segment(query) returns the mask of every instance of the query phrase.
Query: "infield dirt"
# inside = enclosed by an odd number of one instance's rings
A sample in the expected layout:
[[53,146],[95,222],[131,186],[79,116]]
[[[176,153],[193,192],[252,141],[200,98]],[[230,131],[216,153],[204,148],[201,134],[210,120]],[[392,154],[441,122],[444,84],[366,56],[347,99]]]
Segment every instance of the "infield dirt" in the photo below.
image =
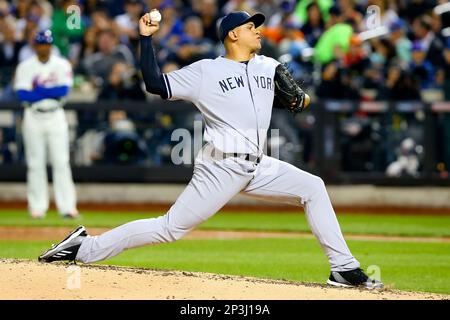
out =
[[25,260],[0,259],[0,299],[14,300],[19,299],[31,299],[35,300],[44,299],[56,300],[63,299],[74,300],[97,299],[143,299],[160,300],[175,299],[179,300],[190,299],[212,300],[216,299],[227,300],[258,300],[262,299],[277,300],[343,299],[359,300],[363,299],[367,300],[442,299],[449,299],[449,296],[425,293],[407,292],[391,290],[373,291],[358,289],[343,289],[327,287],[323,285],[271,280],[204,273],[153,270],[110,266],[88,265],[46,264]]

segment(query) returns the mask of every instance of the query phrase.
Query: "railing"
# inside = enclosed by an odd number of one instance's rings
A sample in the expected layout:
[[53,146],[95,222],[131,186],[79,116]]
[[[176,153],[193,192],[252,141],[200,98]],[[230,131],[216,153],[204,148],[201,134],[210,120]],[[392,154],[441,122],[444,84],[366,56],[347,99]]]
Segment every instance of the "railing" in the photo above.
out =
[[[270,128],[279,129],[268,134],[268,152],[303,169],[322,176],[328,183],[341,184],[415,185],[450,185],[450,180],[447,172],[450,166],[450,102],[427,104],[415,101],[398,103],[386,102],[368,102],[324,101],[319,104],[314,104],[303,113],[295,117],[282,110],[274,110]],[[200,144],[190,143],[182,156],[186,164],[173,165],[173,147],[185,142],[175,139],[174,130],[182,128],[195,139],[202,118],[195,107],[185,102],[167,102],[159,100],[148,102],[120,102],[70,103],[65,106],[70,127],[71,145],[71,157],[74,179],[78,182],[134,182],[138,183],[155,182],[188,182],[192,174],[192,161]],[[21,132],[22,109],[18,103],[0,103],[0,181],[25,181],[26,173]],[[126,112],[134,128],[132,138],[137,141],[130,154],[113,148],[112,153],[105,144],[105,136],[111,133],[111,114],[112,110],[122,110]]]

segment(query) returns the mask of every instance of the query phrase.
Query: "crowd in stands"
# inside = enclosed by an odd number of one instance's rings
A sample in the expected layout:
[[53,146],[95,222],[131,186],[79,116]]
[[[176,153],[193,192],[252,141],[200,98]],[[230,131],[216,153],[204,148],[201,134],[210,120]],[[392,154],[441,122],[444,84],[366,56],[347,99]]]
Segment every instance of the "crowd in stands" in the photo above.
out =
[[[294,76],[308,92],[321,99],[346,100],[421,100],[423,90],[436,89],[443,93],[443,98],[450,101],[450,8],[447,0],[185,0],[0,0],[0,101],[16,100],[11,84],[17,64],[33,54],[33,38],[39,30],[51,29],[54,40],[54,53],[69,58],[75,73],[75,90],[84,87],[92,88],[98,100],[116,101],[160,99],[145,92],[139,67],[139,39],[138,22],[141,15],[153,8],[159,9],[162,15],[161,28],[152,38],[162,72],[170,72],[200,59],[213,58],[225,52],[217,36],[216,27],[220,18],[231,11],[244,10],[250,13],[263,12],[267,19],[262,29],[263,39],[261,53],[287,63]],[[166,115],[159,115],[153,120],[161,125],[143,134],[152,141],[144,149],[141,142],[136,144],[140,159],[153,155],[159,156],[151,161],[156,164],[170,162],[170,129],[174,120]],[[343,126],[342,135],[349,138],[348,146],[358,146],[356,140],[373,141],[372,130],[362,140],[363,130],[350,130],[355,122],[363,128],[361,117]],[[102,137],[129,136],[134,134],[130,126],[119,134],[106,115],[102,121],[106,124]],[[367,144],[367,158],[373,158],[373,147]],[[373,170],[373,166],[362,164],[360,170]],[[291,149],[296,151],[302,143],[296,141]],[[2,152],[3,161],[11,157],[8,153]],[[301,137],[307,136],[311,129],[307,127]],[[403,133],[398,141],[410,136]],[[310,161],[311,156],[304,156],[304,162]],[[367,121],[366,126],[374,127],[373,122]],[[304,153],[311,149],[306,142]],[[7,134],[3,131],[3,140],[7,140]],[[386,167],[385,159],[379,167]],[[88,123],[83,117],[79,123]],[[380,133],[380,141],[386,138]],[[376,36],[367,35],[372,31]]]
[[[440,4],[445,6],[446,0],[255,0],[77,0],[0,0],[0,86],[3,100],[14,99],[10,86],[16,64],[33,54],[32,41],[38,30],[51,29],[55,40],[54,52],[67,57],[71,61],[76,75],[82,76],[98,93],[98,100],[146,100],[138,67],[139,45],[138,19],[151,8],[158,8],[162,14],[161,30],[153,37],[162,70],[166,72],[185,66],[199,59],[212,58],[223,53],[223,49],[217,37],[216,26],[221,16],[235,10],[264,13],[267,19],[263,29],[264,40],[261,53],[290,64],[296,78],[319,97],[325,99],[339,99],[420,100],[420,89],[440,89],[448,92],[450,87],[450,11],[434,9]],[[360,37],[366,30],[385,27],[384,34],[368,39]],[[365,97],[364,88],[377,94]],[[374,5],[378,7],[374,12],[369,9]]]

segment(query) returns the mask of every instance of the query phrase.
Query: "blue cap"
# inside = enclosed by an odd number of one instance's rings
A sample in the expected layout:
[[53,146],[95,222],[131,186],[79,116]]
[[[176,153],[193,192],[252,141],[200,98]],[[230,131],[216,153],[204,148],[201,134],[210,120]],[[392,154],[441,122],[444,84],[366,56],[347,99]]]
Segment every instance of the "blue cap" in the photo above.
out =
[[296,1],[288,0],[284,0],[286,1],[282,1],[281,5],[280,3],[280,8],[281,8],[283,12],[288,13],[292,12],[295,9]]
[[236,12],[232,12],[227,15],[221,19],[218,29],[218,35],[219,39],[223,42],[228,34],[228,32],[239,26],[240,26],[249,22],[253,22],[256,28],[263,24],[265,20],[265,16],[261,13],[257,13],[252,16],[244,11],[238,11]]
[[397,19],[397,20],[392,23],[391,23],[390,27],[390,31],[393,32],[394,32],[401,29],[405,29],[406,27],[405,23],[401,19]]
[[410,50],[415,51],[425,51],[425,48],[421,42],[416,40],[417,41],[414,41],[412,45],[412,49]]
[[167,8],[175,8],[175,6],[176,6],[174,1],[172,0],[163,0],[158,9],[161,10],[163,10]]
[[330,6],[329,13],[331,15],[336,15],[338,16],[342,14],[342,11],[339,6],[335,5],[331,7]]
[[46,31],[42,31],[38,32],[35,38],[34,43],[37,44],[52,44],[53,42],[52,32],[49,30],[44,30]]

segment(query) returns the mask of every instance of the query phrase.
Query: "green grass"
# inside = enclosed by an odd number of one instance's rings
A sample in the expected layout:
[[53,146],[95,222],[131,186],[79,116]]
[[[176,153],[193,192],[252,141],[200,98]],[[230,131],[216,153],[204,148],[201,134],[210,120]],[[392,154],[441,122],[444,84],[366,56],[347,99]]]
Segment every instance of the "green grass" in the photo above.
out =
[[[404,236],[432,236],[437,237],[450,236],[450,216],[388,215],[337,215],[344,233],[393,235]],[[234,230],[252,230],[300,232],[310,230],[303,213],[296,214],[292,213],[230,213],[218,213],[199,227],[201,229]],[[75,226],[83,223],[86,227],[114,227],[129,221],[158,216],[162,212],[138,213],[87,212],[83,212],[83,218],[75,221],[64,220],[57,216],[55,212],[50,212],[47,218],[43,220],[31,220],[24,210],[0,210],[0,226]]]
[[[207,272],[258,277],[274,279],[282,279],[309,282],[324,283],[329,273],[329,268],[324,254],[314,239],[247,239],[243,240],[184,240],[174,243],[143,247],[127,251],[105,263],[106,264],[142,267],[156,269],[166,269]],[[382,281],[393,289],[432,292],[450,294],[450,243],[433,243],[348,241],[349,247],[365,269],[370,265],[376,265],[380,268]],[[0,241],[0,257],[11,258],[27,258],[34,259],[51,243],[47,241]]]
[[[108,264],[143,267],[149,268],[197,271],[309,282],[324,283],[328,275],[329,269],[325,256],[315,239],[247,239],[243,240],[184,240],[174,243],[134,249],[126,252],[108,261]],[[434,292],[450,294],[450,243],[433,243],[370,241],[355,241],[348,241],[353,254],[359,259],[364,268],[375,264],[380,267],[382,279],[386,284],[401,290]],[[439,237],[450,236],[450,216],[380,215],[337,215],[344,233]],[[290,232],[310,230],[303,213],[227,213],[217,214],[199,227],[200,229],[286,231]],[[50,212],[45,220],[31,220],[25,210],[0,210],[0,226],[75,226],[81,224],[91,227],[114,227],[133,220],[159,216],[162,212],[139,213],[83,212],[82,219],[74,221],[61,219],[55,212]],[[0,241],[0,257],[35,259],[51,243],[47,241]]]

